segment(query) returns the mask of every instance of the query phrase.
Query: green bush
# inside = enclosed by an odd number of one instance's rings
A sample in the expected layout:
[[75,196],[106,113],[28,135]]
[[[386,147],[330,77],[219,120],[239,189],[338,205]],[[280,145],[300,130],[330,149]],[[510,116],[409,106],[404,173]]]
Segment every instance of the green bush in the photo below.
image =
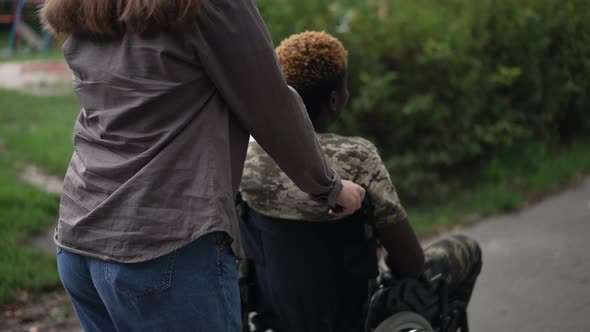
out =
[[308,29],[326,30],[338,36],[350,51],[350,66],[351,104],[334,130],[347,134],[361,135],[371,139],[379,147],[397,185],[407,199],[443,197],[451,191],[455,176],[477,175],[478,166],[499,151],[526,141],[554,143],[566,142],[590,130],[589,95],[585,92],[590,90],[590,13],[585,0],[425,0],[381,0],[349,1],[307,0],[259,0],[259,5],[276,43],[289,34]]

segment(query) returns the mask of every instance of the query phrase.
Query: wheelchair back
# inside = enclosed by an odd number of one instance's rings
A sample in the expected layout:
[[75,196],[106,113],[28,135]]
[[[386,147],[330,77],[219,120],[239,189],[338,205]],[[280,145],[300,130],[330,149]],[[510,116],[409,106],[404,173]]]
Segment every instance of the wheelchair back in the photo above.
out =
[[444,283],[442,279],[439,287],[420,279],[396,279],[385,273],[378,273],[377,245],[370,204],[365,202],[362,209],[342,220],[326,223],[315,223],[275,219],[260,215],[241,202],[238,206],[242,241],[248,260],[242,263],[240,284],[244,325],[244,331],[265,331],[269,329],[279,332],[284,332],[281,328],[291,331],[321,331],[382,332],[411,331],[434,331],[427,321],[434,323],[437,331],[456,331],[460,325],[467,331],[465,310],[458,305],[449,306],[444,291]]

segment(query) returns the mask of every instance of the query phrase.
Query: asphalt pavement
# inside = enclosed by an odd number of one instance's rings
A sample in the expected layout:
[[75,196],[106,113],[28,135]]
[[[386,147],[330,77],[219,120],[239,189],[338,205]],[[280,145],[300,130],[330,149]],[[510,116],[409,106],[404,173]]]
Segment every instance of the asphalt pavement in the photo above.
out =
[[469,310],[471,331],[480,332],[512,331],[529,332],[590,331],[590,259],[587,255],[590,249],[590,178],[586,178],[581,184],[542,201],[517,213],[483,220],[474,226],[461,232],[481,242],[483,256],[483,269],[475,290]]

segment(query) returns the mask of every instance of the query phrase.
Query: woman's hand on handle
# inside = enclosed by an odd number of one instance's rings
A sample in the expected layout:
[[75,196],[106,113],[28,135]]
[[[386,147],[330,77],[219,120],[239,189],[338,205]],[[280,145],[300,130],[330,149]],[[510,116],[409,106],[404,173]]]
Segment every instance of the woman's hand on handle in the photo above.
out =
[[346,180],[342,180],[342,189],[336,201],[337,204],[342,208],[340,211],[330,210],[328,213],[339,218],[347,216],[353,213],[360,208],[364,199],[366,193],[364,188],[351,181]]

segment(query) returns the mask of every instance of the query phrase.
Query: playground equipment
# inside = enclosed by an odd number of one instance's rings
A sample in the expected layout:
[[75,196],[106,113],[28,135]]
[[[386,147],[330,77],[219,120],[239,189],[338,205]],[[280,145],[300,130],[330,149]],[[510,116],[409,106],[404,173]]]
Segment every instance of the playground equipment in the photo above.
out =
[[39,33],[29,26],[24,19],[24,14],[26,6],[32,6],[36,8],[42,3],[42,0],[0,0],[0,4],[4,4],[12,2],[12,13],[8,14],[0,14],[0,24],[12,24],[10,35],[8,48],[6,54],[10,56],[20,49],[20,42],[23,41],[27,43],[31,48],[42,53],[47,51],[51,44],[51,36],[48,32]]

